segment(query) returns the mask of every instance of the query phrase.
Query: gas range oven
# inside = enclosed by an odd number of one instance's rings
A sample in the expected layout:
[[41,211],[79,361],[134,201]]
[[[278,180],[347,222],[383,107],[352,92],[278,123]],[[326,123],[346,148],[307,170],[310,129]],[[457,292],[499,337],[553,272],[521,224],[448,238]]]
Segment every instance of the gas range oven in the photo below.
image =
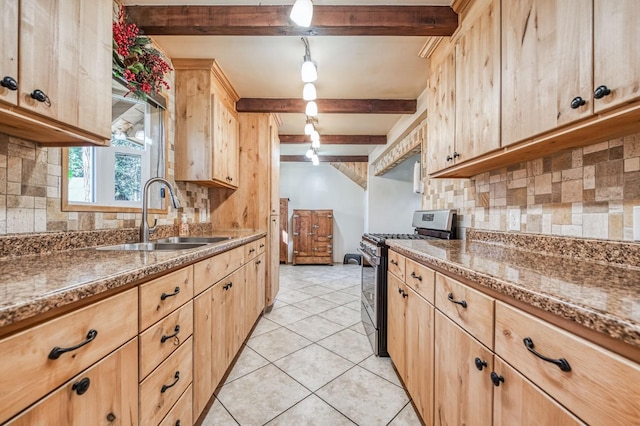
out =
[[412,225],[415,229],[413,234],[385,234],[381,233],[363,234],[359,250],[363,257],[361,279],[362,300],[361,315],[363,324],[375,354],[379,356],[388,356],[387,347],[387,278],[388,246],[385,241],[392,239],[457,239],[456,210],[420,210],[414,212]]

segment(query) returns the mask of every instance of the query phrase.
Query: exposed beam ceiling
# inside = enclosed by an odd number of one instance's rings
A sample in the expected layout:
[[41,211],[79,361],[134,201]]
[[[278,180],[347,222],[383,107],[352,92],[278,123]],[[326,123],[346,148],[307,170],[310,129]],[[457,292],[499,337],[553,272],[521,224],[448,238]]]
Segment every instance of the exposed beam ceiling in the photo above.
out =
[[[322,144],[347,145],[385,145],[387,141],[386,135],[322,135],[321,140]],[[281,144],[307,144],[311,142],[308,135],[279,135]]]
[[[417,106],[417,100],[393,99],[316,99],[319,113],[358,114],[412,114],[416,112]],[[283,113],[302,113],[305,111],[306,101],[298,98],[282,98],[278,99],[270,98],[241,98],[236,104],[236,108],[238,112]]]
[[289,20],[290,5],[260,6],[195,6],[127,6],[127,13],[130,20],[137,23],[147,35],[252,35],[259,36],[306,35],[407,36],[451,36],[458,26],[458,17],[451,7],[445,6],[314,6],[313,25],[308,28],[297,27]]
[[[318,157],[320,162],[368,162],[368,155],[346,156],[325,156],[319,155]],[[311,160],[304,155],[280,155],[280,162],[311,162]]]

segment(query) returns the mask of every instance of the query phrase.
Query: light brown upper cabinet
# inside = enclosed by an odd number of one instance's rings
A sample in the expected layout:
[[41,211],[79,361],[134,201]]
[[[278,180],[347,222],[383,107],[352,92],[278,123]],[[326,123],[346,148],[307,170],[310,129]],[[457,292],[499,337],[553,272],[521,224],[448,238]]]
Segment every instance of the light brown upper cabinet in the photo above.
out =
[[8,0],[3,3],[0,32],[0,132],[51,145],[106,145],[110,138],[111,84],[111,42],[112,2],[108,0],[89,2],[78,0]]
[[637,45],[640,35],[640,6],[636,0],[618,0],[614,1],[600,0],[594,0],[594,13],[593,17],[594,27],[594,87],[593,96],[597,98],[594,102],[594,109],[596,113],[636,100],[640,97],[640,56]]
[[592,0],[523,0],[519,1],[503,1],[502,10],[502,146],[508,145],[589,116],[593,113],[592,66]]
[[239,163],[238,116],[235,110],[235,103],[239,97],[214,59],[172,59],[175,72],[176,102],[176,133],[175,156],[176,164],[175,177],[176,181],[187,181],[209,186],[215,186],[236,189],[239,183]]

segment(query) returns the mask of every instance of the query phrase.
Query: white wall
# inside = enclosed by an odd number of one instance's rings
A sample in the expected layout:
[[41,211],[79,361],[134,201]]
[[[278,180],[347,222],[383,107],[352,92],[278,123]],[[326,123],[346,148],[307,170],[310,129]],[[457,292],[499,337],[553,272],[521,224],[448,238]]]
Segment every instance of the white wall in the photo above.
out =
[[413,193],[413,177],[414,163],[420,159],[420,155],[416,154],[381,176],[373,176],[370,167],[367,194],[366,232],[377,233],[412,233],[414,229],[411,225],[414,211],[421,208],[421,194]]
[[[280,198],[289,198],[288,230],[292,229],[292,209],[334,209],[334,233],[333,258],[334,262],[342,263],[345,253],[355,253],[364,232],[365,192],[361,187],[330,165],[325,163],[315,166],[309,163],[280,163]],[[293,240],[290,236],[289,253],[289,262],[292,258]]]

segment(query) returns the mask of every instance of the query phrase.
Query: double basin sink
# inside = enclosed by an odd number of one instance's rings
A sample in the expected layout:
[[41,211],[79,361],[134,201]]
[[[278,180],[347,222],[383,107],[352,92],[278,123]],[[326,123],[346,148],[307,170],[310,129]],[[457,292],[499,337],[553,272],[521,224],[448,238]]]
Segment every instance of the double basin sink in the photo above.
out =
[[172,237],[158,240],[153,242],[143,243],[135,243],[98,247],[97,250],[118,251],[171,251],[191,249],[203,246],[209,244],[219,243],[231,239],[231,237]]

